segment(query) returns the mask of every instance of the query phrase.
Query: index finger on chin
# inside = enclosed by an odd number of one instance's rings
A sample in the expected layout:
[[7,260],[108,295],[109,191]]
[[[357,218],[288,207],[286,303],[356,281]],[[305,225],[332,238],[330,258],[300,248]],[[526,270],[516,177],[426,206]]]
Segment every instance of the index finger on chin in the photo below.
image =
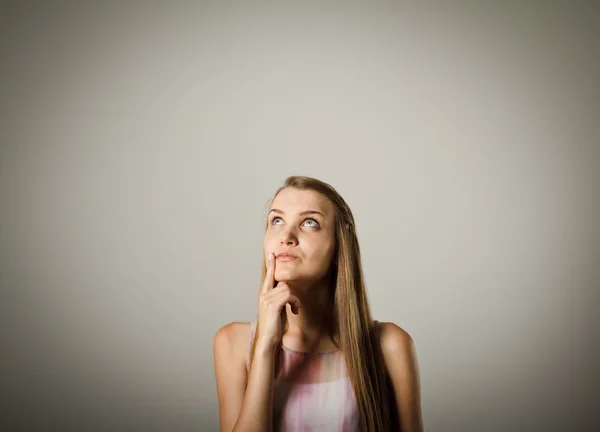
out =
[[272,289],[274,285],[275,260],[274,253],[270,253],[267,263],[267,269],[261,293],[265,293]]

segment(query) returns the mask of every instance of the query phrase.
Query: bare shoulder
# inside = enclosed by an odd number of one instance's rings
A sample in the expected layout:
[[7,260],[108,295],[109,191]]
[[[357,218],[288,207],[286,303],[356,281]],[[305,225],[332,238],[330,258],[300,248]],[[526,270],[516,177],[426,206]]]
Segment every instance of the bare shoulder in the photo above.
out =
[[244,363],[250,336],[251,326],[251,322],[231,322],[218,329],[214,337],[213,346],[213,351],[225,352],[229,355],[232,355],[239,359],[244,359]]
[[423,427],[421,408],[421,397],[419,369],[414,342],[410,334],[395,323],[384,322],[379,324],[379,333],[380,345],[395,397],[399,424],[403,431],[423,432]]
[[378,322],[379,328],[379,340],[382,351],[385,357],[393,356],[394,357],[410,354],[414,351],[414,340],[408,332],[393,322]]
[[250,337],[251,323],[247,322],[231,322],[218,329],[215,335],[213,344],[215,376],[219,403],[219,421],[221,430],[233,430],[242,406],[246,389],[248,375],[246,365],[247,349]]

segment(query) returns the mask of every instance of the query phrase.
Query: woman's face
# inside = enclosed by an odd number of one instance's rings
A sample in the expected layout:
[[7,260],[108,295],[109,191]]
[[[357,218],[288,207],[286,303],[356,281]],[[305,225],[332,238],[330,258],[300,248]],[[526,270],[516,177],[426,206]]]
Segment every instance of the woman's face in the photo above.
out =
[[[303,190],[289,187],[280,191],[273,201],[268,216],[268,222],[264,240],[264,251],[266,260],[271,252],[275,253],[276,259],[275,280],[290,282],[314,282],[323,278],[327,273],[332,262],[335,249],[335,212],[332,203],[319,193],[309,190]],[[292,256],[286,257],[286,252]]]

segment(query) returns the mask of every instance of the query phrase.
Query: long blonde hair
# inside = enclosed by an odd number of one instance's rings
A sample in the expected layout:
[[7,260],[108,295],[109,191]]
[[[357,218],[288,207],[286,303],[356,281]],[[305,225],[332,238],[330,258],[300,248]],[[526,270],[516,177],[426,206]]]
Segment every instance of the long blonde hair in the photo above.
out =
[[[335,209],[335,224],[336,250],[333,262],[338,262],[332,269],[333,308],[332,333],[331,337],[344,356],[358,408],[361,430],[366,431],[389,431],[391,424],[388,389],[389,384],[384,362],[367,298],[361,263],[360,250],[356,233],[354,218],[348,205],[332,186],[317,179],[303,176],[291,176],[286,179],[283,186],[276,191],[271,201],[272,202],[281,190],[291,187],[303,190],[311,190],[321,194],[332,202]],[[281,344],[279,342],[275,354],[275,377],[279,375]],[[252,363],[258,334],[257,324],[248,362]],[[266,274],[266,264],[263,258],[261,287]],[[287,331],[285,307],[282,311],[282,321]]]

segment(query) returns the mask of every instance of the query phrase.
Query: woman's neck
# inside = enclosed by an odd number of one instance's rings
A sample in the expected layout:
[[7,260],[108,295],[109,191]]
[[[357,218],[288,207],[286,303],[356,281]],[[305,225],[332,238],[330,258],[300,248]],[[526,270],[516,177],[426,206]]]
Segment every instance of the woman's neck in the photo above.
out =
[[310,285],[295,284],[292,282],[286,282],[291,290],[299,299],[302,307],[298,309],[298,314],[293,314],[290,304],[286,305],[286,313],[288,325],[288,330],[286,333],[290,337],[303,344],[313,345],[319,343],[324,337],[328,339],[331,331],[333,311],[333,300],[330,285],[326,279],[318,283]]

